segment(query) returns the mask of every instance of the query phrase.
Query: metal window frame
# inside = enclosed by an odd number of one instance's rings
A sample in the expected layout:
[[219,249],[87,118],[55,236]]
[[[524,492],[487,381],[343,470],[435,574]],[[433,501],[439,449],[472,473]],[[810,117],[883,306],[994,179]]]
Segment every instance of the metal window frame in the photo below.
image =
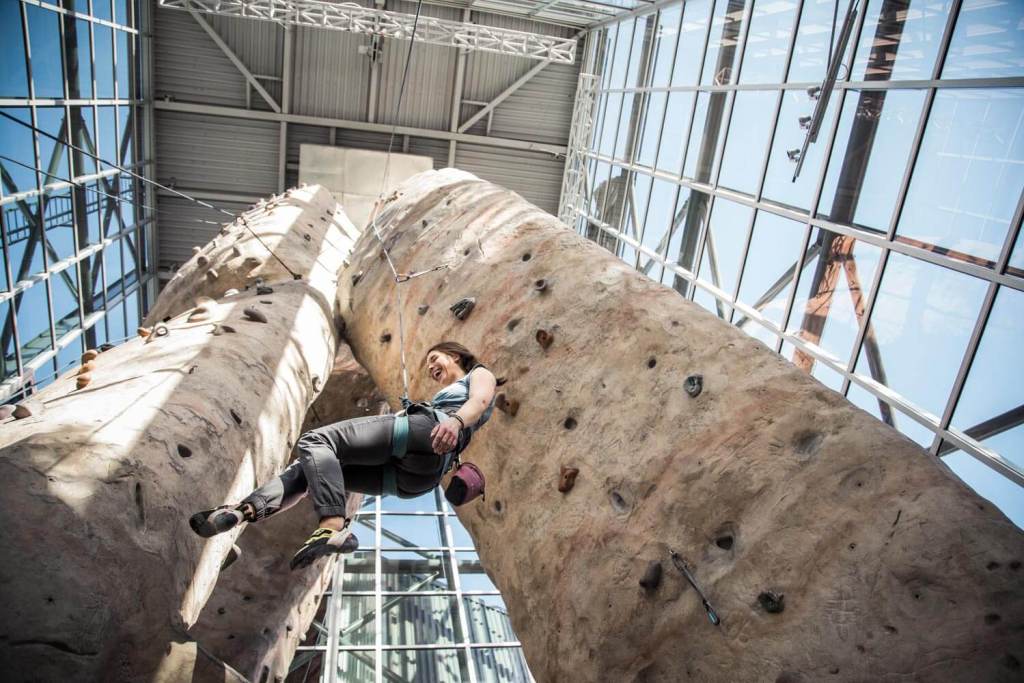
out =
[[[710,293],[717,302],[764,327],[775,336],[774,350],[780,353],[788,342],[842,377],[842,394],[854,383],[934,434],[929,451],[936,456],[943,442],[950,443],[1020,485],[1024,485],[1024,470],[950,425],[1000,288],[1024,291],[1024,279],[1007,268],[1024,220],[1024,191],[1018,203],[994,268],[898,240],[896,232],[936,95],[940,90],[964,88],[1024,88],[1024,77],[940,79],[963,1],[953,0],[940,39],[930,79],[883,81],[839,81],[836,85],[836,108],[822,141],[825,149],[807,211],[765,199],[763,192],[786,91],[805,89],[815,83],[772,83],[740,84],[738,75],[726,86],[699,85],[603,88],[600,73],[595,98],[608,102],[612,96],[629,93],[678,92],[708,93],[753,90],[779,91],[756,191],[753,195],[733,191],[718,184],[736,96],[727,101],[726,124],[708,183],[701,182],[682,176],[689,150],[698,95],[693,97],[680,168],[674,172],[659,169],[657,159],[662,156],[663,130],[660,134],[654,169],[638,165],[634,159],[616,159],[614,146],[609,154],[600,153],[596,143],[577,150],[578,140],[570,141],[570,154],[578,154],[586,167],[607,164],[609,178],[620,172],[645,174],[678,185],[677,195],[683,188],[708,195],[707,215],[699,240],[693,273],[642,244],[642,239],[628,235],[601,210],[592,211],[588,203],[566,201],[564,222],[573,229],[582,220],[624,245],[645,256],[691,284],[686,298],[691,298],[698,288]],[[904,255],[986,281],[988,286],[942,414],[932,415],[891,389],[855,370],[891,253]],[[889,225],[884,233],[833,222],[817,213],[835,146],[844,100],[850,91],[863,90],[920,89],[927,91],[904,168]],[[879,260],[865,299],[865,310],[848,357],[841,359],[798,337],[789,324],[800,278],[808,262],[807,249],[815,228],[850,237],[881,249]],[[766,320],[756,309],[738,300],[740,286],[750,258],[750,246],[757,215],[766,212],[803,223],[802,245],[790,281],[782,326]],[[717,199],[726,199],[753,208],[746,230],[745,245],[735,288],[729,293],[696,276],[706,248],[710,217]],[[590,26],[590,36],[601,30],[615,30],[634,19],[673,5],[686,5],[679,0],[663,0]],[[798,1],[783,74],[790,70],[805,2]],[[854,61],[868,11],[859,13],[846,62]],[[751,23],[752,2],[748,2],[738,65],[740,70]],[[701,73],[713,22],[709,19],[705,34]],[[620,111],[616,140],[625,124]],[[614,49],[606,58],[606,66],[618,57]],[[670,82],[678,66],[673,59]]]

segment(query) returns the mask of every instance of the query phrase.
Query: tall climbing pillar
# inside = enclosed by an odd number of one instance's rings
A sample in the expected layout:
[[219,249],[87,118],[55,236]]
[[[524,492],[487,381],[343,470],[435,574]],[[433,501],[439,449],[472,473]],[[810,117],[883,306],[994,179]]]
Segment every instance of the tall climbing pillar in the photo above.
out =
[[141,336],[104,353],[87,352],[81,370],[58,379],[0,424],[0,503],[9,514],[0,531],[6,557],[0,568],[0,597],[6,617],[0,631],[0,668],[8,680],[189,681],[211,656],[185,633],[204,607],[237,530],[205,541],[192,533],[186,521],[193,511],[236,500],[284,467],[308,407],[330,375],[341,326],[335,303],[338,273],[351,245],[351,225],[329,192],[316,186],[291,191],[253,208],[193,256],[154,307]]
[[[412,272],[447,263],[449,270],[402,284],[413,399],[429,398],[434,390],[419,363],[429,345],[451,338],[468,346],[499,376],[507,377],[492,421],[476,435],[466,455],[487,477],[486,497],[458,510],[492,579],[502,592],[532,672],[541,681],[726,681],[911,680],[1012,680],[1024,661],[1023,535],[1009,520],[910,440],[867,414],[740,331],[620,262],[513,193],[456,170],[422,173],[398,188],[383,207],[379,227],[400,271]],[[401,391],[394,285],[377,238],[369,231],[360,238],[339,288],[348,341],[377,384],[393,400]],[[449,307],[467,298],[476,305],[458,318]],[[721,621],[713,624],[694,585],[698,586]]]

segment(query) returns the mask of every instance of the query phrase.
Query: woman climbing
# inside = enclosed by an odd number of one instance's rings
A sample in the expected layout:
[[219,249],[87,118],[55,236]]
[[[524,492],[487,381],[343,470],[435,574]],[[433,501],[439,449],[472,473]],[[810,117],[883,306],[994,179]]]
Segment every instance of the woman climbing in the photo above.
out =
[[363,417],[337,422],[302,434],[297,444],[297,458],[280,474],[233,506],[228,505],[196,513],[190,519],[190,527],[200,536],[209,537],[229,530],[242,522],[255,522],[290,507],[308,492],[321,523],[292,558],[291,569],[308,566],[318,558],[333,553],[349,553],[358,548],[358,538],[348,530],[351,519],[346,517],[346,492],[414,497],[433,489],[468,445],[472,436],[489,418],[493,410],[496,377],[463,345],[448,341],[434,345],[425,356],[427,373],[432,380],[444,386],[429,403],[414,403],[398,414]]

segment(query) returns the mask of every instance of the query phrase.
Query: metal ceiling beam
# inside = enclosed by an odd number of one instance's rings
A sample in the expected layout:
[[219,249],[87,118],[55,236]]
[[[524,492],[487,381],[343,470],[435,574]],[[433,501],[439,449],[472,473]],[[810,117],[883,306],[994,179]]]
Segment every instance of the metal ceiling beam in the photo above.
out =
[[394,130],[396,135],[406,135],[431,139],[462,142],[486,146],[548,153],[557,156],[565,155],[567,150],[565,146],[503,138],[457,133],[407,126],[393,126],[385,124],[353,121],[324,117],[251,110],[241,108],[157,100],[153,104],[155,110],[202,114],[232,118],[293,123],[388,134]]
[[[161,7],[277,22],[282,25],[294,25],[357,33],[365,35],[408,40],[412,37],[415,18],[411,14],[357,6],[353,4],[339,4],[309,0],[158,0]],[[572,64],[575,60],[577,41],[575,37],[568,38],[453,21],[421,15],[416,31],[416,39],[422,43]]]
[[252,73],[212,27],[198,12],[189,8],[187,11],[237,69],[275,112],[281,112],[280,106],[259,82]]
[[524,85],[552,62],[550,60],[546,60],[533,67],[499,94],[486,105],[461,125],[460,124],[457,133],[463,133],[471,127]]

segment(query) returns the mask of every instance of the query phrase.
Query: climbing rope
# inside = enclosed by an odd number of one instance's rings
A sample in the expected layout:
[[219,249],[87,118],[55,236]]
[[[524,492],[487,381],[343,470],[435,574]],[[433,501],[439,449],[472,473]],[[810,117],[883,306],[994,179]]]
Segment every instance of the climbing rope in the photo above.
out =
[[379,209],[382,204],[388,178],[393,147],[406,86],[423,0],[418,0],[401,82],[392,122],[392,126],[386,154],[384,171],[380,185],[380,190],[371,215],[370,225],[381,246],[395,283],[399,328],[399,342],[403,388],[401,403],[406,409],[411,403],[408,395],[409,389],[405,342],[402,291],[400,285],[425,274],[449,268],[448,263],[413,273],[401,273],[397,270],[388,248],[381,235],[378,226]]

